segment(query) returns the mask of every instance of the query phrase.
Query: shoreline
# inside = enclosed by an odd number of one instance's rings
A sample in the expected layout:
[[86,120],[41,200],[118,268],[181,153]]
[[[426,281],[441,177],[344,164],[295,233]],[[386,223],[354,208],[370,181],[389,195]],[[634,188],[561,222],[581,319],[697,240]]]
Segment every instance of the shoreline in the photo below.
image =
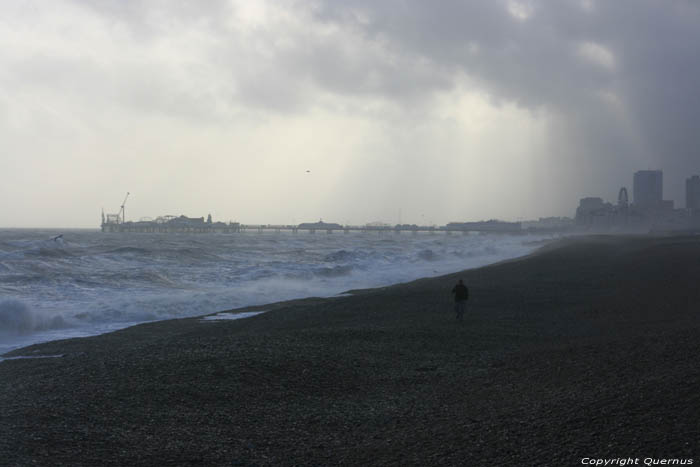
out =
[[[700,273],[700,237],[593,237],[566,239],[524,257],[461,272],[373,289],[356,290],[352,295],[333,298],[310,298],[251,308],[269,311],[247,319],[200,322],[204,316],[148,323],[99,336],[40,344],[27,349],[64,357],[8,360],[0,363],[0,456],[13,465],[154,465],[579,465],[584,457],[697,458],[700,369],[695,362],[700,349],[700,289],[695,285]],[[464,277],[471,294],[463,327],[454,322],[450,290],[458,277]]]
[[[403,282],[398,282],[366,288],[344,290],[332,295],[309,296],[286,299],[258,305],[247,305],[236,308],[177,318],[176,317],[131,323],[126,323],[121,328],[119,323],[105,323],[105,326],[110,326],[116,328],[92,334],[88,332],[84,334],[77,328],[73,328],[78,335],[67,337],[60,337],[27,344],[23,344],[0,353],[0,362],[7,358],[6,356],[37,345],[46,344],[50,342],[93,337],[108,334],[144,324],[163,322],[171,320],[204,317],[219,313],[245,312],[249,310],[274,306],[276,308],[282,305],[300,300],[314,299],[337,298],[349,294],[377,289],[382,289],[418,280],[435,278],[488,266],[527,257],[534,254],[541,249],[569,237],[558,237],[536,240],[539,245],[531,251],[520,256],[498,260],[494,262],[454,272],[440,273],[436,276],[423,276]],[[60,330],[48,330],[48,332],[57,332]],[[85,229],[72,229],[76,230],[87,230]]]

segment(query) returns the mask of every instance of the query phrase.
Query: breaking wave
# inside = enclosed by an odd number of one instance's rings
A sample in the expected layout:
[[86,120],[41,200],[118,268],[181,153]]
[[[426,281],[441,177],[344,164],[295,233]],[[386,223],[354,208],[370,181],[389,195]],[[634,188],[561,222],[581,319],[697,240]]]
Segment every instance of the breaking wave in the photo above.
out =
[[26,304],[18,300],[10,299],[0,301],[0,334],[7,334],[11,335],[22,334],[27,334],[38,331],[50,329],[60,329],[67,326],[61,315],[47,316],[33,310]]

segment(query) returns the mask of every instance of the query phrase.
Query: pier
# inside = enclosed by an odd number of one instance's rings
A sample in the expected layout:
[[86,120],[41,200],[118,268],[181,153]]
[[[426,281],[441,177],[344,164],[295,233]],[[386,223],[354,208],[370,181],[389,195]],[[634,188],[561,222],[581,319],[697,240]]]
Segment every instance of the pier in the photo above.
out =
[[166,216],[153,220],[130,221],[124,222],[117,216],[104,217],[101,226],[102,232],[111,233],[159,233],[192,234],[236,234],[250,232],[256,233],[273,232],[278,233],[283,232],[316,234],[318,232],[327,234],[340,233],[347,234],[353,232],[385,234],[420,233],[444,233],[448,235],[454,233],[484,232],[501,233],[515,233],[522,232],[520,223],[512,223],[493,220],[489,221],[462,223],[451,223],[444,226],[421,226],[413,224],[391,225],[342,225],[320,221],[316,223],[304,223],[296,225],[268,224],[244,224],[236,222],[212,222],[210,215],[207,219],[197,218]]
[[126,221],[125,206],[131,192],[127,192],[117,214],[106,214],[102,210],[101,221],[101,231],[105,233],[134,233],[217,234],[230,234],[243,233],[251,231],[256,233],[289,231],[295,234],[302,230],[314,235],[317,231],[328,233],[341,232],[345,234],[352,232],[392,233],[399,234],[406,232],[416,234],[420,232],[431,233],[443,232],[448,235],[454,232],[461,232],[465,234],[469,232],[517,233],[523,232],[521,222],[508,222],[492,219],[487,221],[469,222],[451,222],[444,226],[421,226],[414,224],[397,224],[393,226],[382,223],[371,223],[360,226],[324,222],[321,218],[318,222],[293,225],[261,224],[244,224],[237,222],[214,222],[211,216],[195,218],[182,215],[178,216],[168,215],[160,216],[155,219],[149,218],[143,218],[138,221]]

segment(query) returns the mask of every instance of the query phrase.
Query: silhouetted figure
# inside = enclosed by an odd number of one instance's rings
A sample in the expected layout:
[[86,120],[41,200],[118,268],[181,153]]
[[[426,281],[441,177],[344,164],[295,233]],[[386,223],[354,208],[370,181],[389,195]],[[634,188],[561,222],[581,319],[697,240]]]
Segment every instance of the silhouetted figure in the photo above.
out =
[[468,289],[464,284],[462,279],[460,279],[457,284],[452,290],[455,297],[455,302],[454,309],[456,314],[456,318],[458,322],[463,322],[464,312],[465,314],[466,302],[469,297],[469,293]]

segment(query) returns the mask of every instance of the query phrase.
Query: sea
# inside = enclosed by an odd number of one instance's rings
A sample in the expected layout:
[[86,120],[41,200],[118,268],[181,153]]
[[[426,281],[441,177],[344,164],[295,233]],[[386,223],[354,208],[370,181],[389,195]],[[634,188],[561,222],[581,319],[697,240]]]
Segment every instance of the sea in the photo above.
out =
[[0,355],[16,348],[52,340],[101,334],[145,322],[195,316],[296,298],[336,296],[352,289],[379,287],[468,269],[528,254],[553,236],[549,235],[469,234],[368,232],[334,233],[251,232],[230,234],[161,234],[105,233],[95,230],[0,229]]

